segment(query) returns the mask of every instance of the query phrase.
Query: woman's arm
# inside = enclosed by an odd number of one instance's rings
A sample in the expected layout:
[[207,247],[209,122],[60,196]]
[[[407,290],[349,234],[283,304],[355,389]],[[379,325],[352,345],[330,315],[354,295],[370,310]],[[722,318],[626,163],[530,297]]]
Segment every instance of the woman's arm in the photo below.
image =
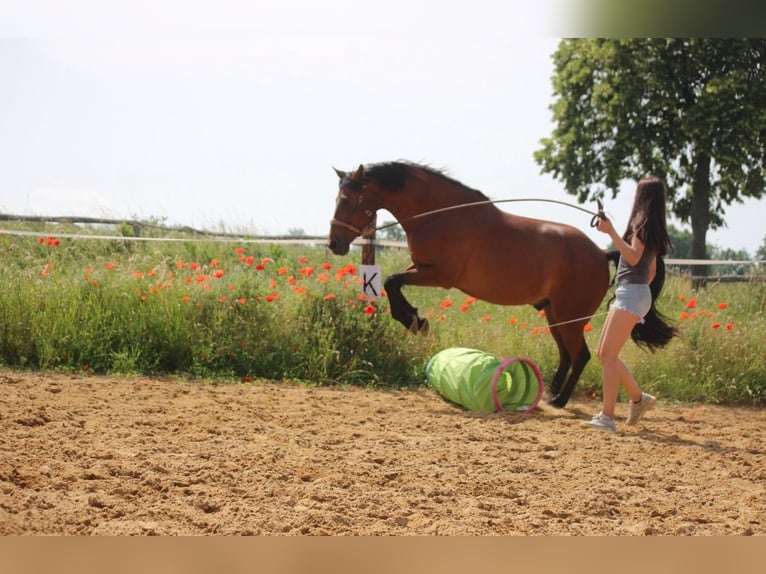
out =
[[610,221],[605,219],[599,219],[598,224],[598,230],[608,234],[623,257],[629,265],[634,266],[638,264],[644,251],[645,245],[634,233],[630,245],[618,235]]

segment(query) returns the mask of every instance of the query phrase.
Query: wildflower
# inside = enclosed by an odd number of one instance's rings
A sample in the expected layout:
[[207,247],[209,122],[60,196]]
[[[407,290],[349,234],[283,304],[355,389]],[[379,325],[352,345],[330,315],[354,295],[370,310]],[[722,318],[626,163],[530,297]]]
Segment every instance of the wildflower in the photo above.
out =
[[693,298],[689,300],[686,306],[689,310],[690,309],[696,308],[697,302],[697,298]]
[[140,279],[139,280],[144,278],[144,273],[140,271],[133,271],[132,274],[136,279]]
[[183,295],[181,298],[181,300],[185,302],[189,302],[191,299],[192,298],[188,295]]
[[470,305],[478,301],[479,300],[475,297],[474,297],[470,296],[472,297],[467,297],[465,300],[465,304],[468,305]]
[[508,321],[510,325],[516,325],[518,321],[517,317],[513,316]]
[[361,293],[357,296],[357,300],[361,301],[365,301],[367,300],[367,296],[363,293]]
[[303,266],[300,270],[301,275],[305,277],[309,277],[313,275],[314,271],[314,267],[308,266],[304,267]]
[[322,264],[322,268],[326,271],[328,271],[331,269],[331,265],[329,262],[325,262]]
[[487,322],[488,322],[492,319],[491,318],[489,315],[486,315],[482,317],[482,321]]
[[366,314],[369,316],[373,315],[375,312],[375,307],[372,305],[367,305],[364,309],[365,314]]
[[198,270],[200,267],[199,263],[195,262],[193,262],[189,264],[189,268],[192,270]]
[[243,305],[247,302],[247,298],[243,297],[242,297],[237,300],[237,302],[238,304]]
[[318,275],[317,276],[317,280],[322,283],[327,283],[329,279],[328,273],[325,272]]
[[242,247],[238,247],[235,249],[235,253],[238,255],[243,255],[245,251],[246,250]]
[[283,266],[278,269],[278,275],[284,275],[288,273],[290,271],[285,267]]
[[265,299],[267,303],[269,303],[274,302],[277,298],[278,300],[278,293],[273,293],[275,294],[267,295]]
[[108,270],[112,270],[116,268],[116,264],[112,262],[108,262],[106,265],[106,269]]
[[[260,263],[255,265],[255,269],[258,271],[262,271],[265,270],[265,266],[262,264]],[[248,265],[251,265],[253,263],[248,263]]]
[[324,300],[331,300],[336,298],[336,294],[333,293],[329,293],[324,296]]
[[725,327],[725,328],[727,331],[731,331],[733,328],[733,324],[730,322],[728,322]]
[[593,326],[591,323],[587,323],[584,327],[584,332],[589,332],[593,330]]
[[720,322],[716,322],[712,324],[712,328],[713,330],[717,330],[719,329],[721,325]]
[[225,274],[224,270],[220,269],[216,269],[213,274],[214,277],[219,279],[223,277]]
[[43,237],[38,237],[38,244],[43,245],[45,241],[45,238]]
[[242,377],[242,381],[248,383],[253,382],[253,377],[249,375],[245,375]]
[[461,312],[464,313],[470,308],[470,305],[465,303],[461,305]]
[[296,280],[294,276],[290,276],[287,280],[288,285],[294,285],[296,282]]
[[678,299],[680,302],[684,302],[686,300],[686,296],[682,294],[680,295],[679,295]]
[[728,303],[723,302],[718,304],[718,309],[723,310],[729,307]]
[[546,313],[544,309],[538,312],[538,316],[541,317],[546,317]]
[[218,302],[225,303],[227,300],[227,296],[225,295],[221,295],[218,300],[220,301]]
[[306,292],[307,288],[303,286],[294,286],[293,289],[294,292],[298,294],[302,294]]
[[186,266],[185,262],[181,261],[176,261],[175,263],[178,269],[182,269]]
[[210,262],[210,267],[216,267],[219,265],[220,261],[219,259],[212,259]]
[[298,260],[298,261],[300,264],[304,264],[308,263],[308,258],[304,256],[301,256]]
[[440,309],[443,310],[445,309],[453,306],[453,302],[449,299],[446,299],[442,301],[440,305]]

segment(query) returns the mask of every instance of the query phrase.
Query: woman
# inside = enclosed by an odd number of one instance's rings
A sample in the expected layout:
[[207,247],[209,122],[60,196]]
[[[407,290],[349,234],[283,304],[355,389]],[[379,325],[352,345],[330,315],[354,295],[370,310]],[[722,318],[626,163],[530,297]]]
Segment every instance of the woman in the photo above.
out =
[[601,412],[594,416],[587,424],[594,428],[616,432],[614,414],[620,383],[624,386],[631,399],[630,408],[626,424],[635,425],[656,402],[655,397],[642,391],[627,367],[619,357],[619,353],[630,336],[640,343],[640,336],[634,331],[640,331],[646,317],[651,314],[652,324],[658,323],[663,328],[664,339],[656,345],[663,346],[677,333],[658,318],[653,304],[664,279],[664,271],[658,279],[659,287],[650,289],[658,270],[658,263],[671,247],[666,221],[666,190],[663,181],[656,177],[646,177],[638,183],[627,229],[622,237],[617,234],[611,222],[602,215],[598,222],[598,230],[609,235],[620,254],[615,281],[616,285],[615,300],[608,313],[600,339],[597,354],[602,365],[603,387],[603,403]]

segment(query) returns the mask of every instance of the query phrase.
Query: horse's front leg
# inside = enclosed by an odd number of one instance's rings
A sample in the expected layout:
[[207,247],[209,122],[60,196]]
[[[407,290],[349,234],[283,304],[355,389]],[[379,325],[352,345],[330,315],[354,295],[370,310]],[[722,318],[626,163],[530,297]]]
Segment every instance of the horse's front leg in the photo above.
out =
[[429,326],[427,318],[418,317],[417,309],[410,304],[404,296],[402,292],[402,286],[408,283],[408,279],[413,271],[412,268],[407,271],[389,276],[384,282],[384,286],[390,305],[392,317],[413,333],[427,334]]

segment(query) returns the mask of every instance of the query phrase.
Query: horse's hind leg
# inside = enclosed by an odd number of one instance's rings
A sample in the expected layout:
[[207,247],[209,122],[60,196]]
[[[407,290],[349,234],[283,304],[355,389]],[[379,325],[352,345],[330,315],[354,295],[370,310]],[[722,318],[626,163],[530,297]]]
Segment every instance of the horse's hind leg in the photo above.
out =
[[553,406],[562,408],[567,404],[583,370],[590,359],[591,355],[582,332],[582,324],[578,323],[565,326],[569,328],[562,335],[562,339],[568,344],[567,346],[570,351],[570,356],[575,355],[572,365],[571,371],[565,383],[558,393],[548,402]]
[[[560,333],[557,327],[552,327],[551,333],[557,345],[559,353],[559,365],[551,382],[550,389],[551,393],[555,396],[559,394],[563,383],[571,365],[571,361],[567,350],[565,346]],[[555,321],[551,321],[551,323],[555,323]]]

